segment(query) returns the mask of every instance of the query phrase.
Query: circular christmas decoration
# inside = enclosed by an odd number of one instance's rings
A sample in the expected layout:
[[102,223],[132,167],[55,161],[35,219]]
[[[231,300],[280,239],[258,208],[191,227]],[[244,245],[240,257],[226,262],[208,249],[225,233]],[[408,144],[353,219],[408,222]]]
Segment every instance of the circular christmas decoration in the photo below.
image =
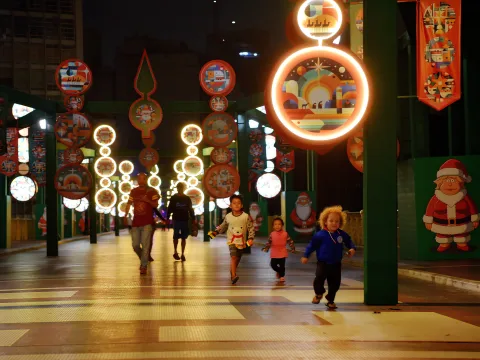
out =
[[29,172],[29,165],[27,164],[19,164],[18,169],[18,173],[21,175],[27,175]]
[[102,157],[107,157],[111,155],[111,150],[110,148],[106,146],[102,146],[101,148],[100,146],[99,152]]
[[110,209],[115,205],[117,201],[117,197],[114,191],[108,188],[104,188],[97,191],[97,192],[95,196],[95,201],[97,206],[98,206],[102,209]]
[[157,175],[153,175],[149,177],[147,182],[150,187],[157,188],[161,186],[161,179]]
[[300,7],[297,16],[298,25],[301,31],[308,37],[315,40],[325,40],[331,38],[337,34],[342,27],[343,17],[343,13],[341,8],[335,1],[329,0],[310,0],[304,2]]
[[80,199],[80,204],[74,209],[79,212],[83,212],[87,210],[89,206],[89,201],[88,199],[84,197],[85,198]]
[[127,195],[130,193],[133,188],[132,183],[130,182],[124,181],[120,183],[119,190],[122,194]]
[[183,173],[183,160],[177,160],[174,164],[173,168],[176,173]]
[[151,138],[151,132],[158,127],[161,123],[163,119],[163,111],[159,103],[152,99],[139,99],[131,105],[129,113],[129,117],[130,121],[135,128],[142,132],[142,138]]
[[187,181],[187,182],[190,187],[194,187],[198,186],[199,182],[199,180],[195,177],[190,177]]
[[185,158],[182,165],[182,169],[185,175],[192,177],[198,176],[203,170],[203,162],[199,157],[195,156],[190,156],[186,158]]
[[110,179],[108,178],[101,178],[99,183],[101,187],[110,187],[112,183]]
[[90,122],[86,115],[79,113],[66,113],[58,116],[54,128],[55,135],[58,141],[68,147],[75,147],[79,148],[88,143],[92,135],[92,127]]
[[70,165],[66,165],[57,170],[54,181],[57,192],[62,196],[69,199],[80,199],[88,195],[92,185],[92,177],[87,168],[81,165],[72,164]]
[[227,164],[231,161],[232,157],[232,154],[228,148],[224,147],[219,147],[213,149],[210,155],[211,159],[214,164]]
[[121,179],[124,181],[129,181],[130,180],[130,176],[128,175],[122,175]]
[[204,201],[204,194],[201,189],[195,187],[191,187],[184,191],[185,195],[189,196],[192,201],[192,206],[194,209],[199,207],[203,205]]
[[102,125],[98,127],[97,127],[94,132],[94,139],[97,144],[103,147],[107,147],[112,145],[115,141],[116,137],[116,133],[112,126],[106,125]]
[[129,195],[127,194],[123,194],[121,197],[122,201],[123,201],[127,202],[129,198]]
[[203,133],[205,137],[205,142],[209,145],[215,147],[222,147],[227,146],[232,143],[232,141],[236,139],[238,130],[234,118],[230,114],[226,113],[212,113],[205,118],[202,125]]
[[140,162],[147,170],[151,169],[154,165],[158,163],[159,159],[159,155],[157,151],[155,149],[151,148],[144,148],[140,153],[139,158]]
[[231,65],[224,61],[220,60],[214,60],[205,64],[202,68],[199,75],[200,84],[202,88],[207,94],[212,96],[219,95],[227,96],[235,87],[236,79],[235,73]]
[[80,205],[81,201],[80,199],[74,200],[66,198],[63,198],[63,205],[68,209],[72,210],[76,208]]
[[217,112],[223,112],[227,110],[228,106],[228,99],[224,96],[213,96],[210,100],[209,104],[212,111]]
[[187,147],[187,154],[191,156],[193,156],[197,155],[199,151],[198,148],[198,147],[192,145]]
[[187,178],[186,177],[185,173],[179,173],[177,176],[177,180],[182,181],[183,181]]
[[153,146],[156,140],[156,137],[153,131],[152,131],[149,138],[142,138],[142,142],[143,144],[146,148],[150,147],[154,147]]
[[24,176],[19,176],[12,180],[10,187],[10,193],[17,201],[24,202],[28,201],[34,197],[36,192],[36,185],[34,181],[30,177]]
[[203,182],[205,189],[209,195],[215,198],[224,198],[229,197],[235,193],[239,189],[240,185],[240,177],[236,168],[228,165],[219,164],[209,168],[206,172],[204,176]]
[[276,175],[271,173],[267,173],[259,177],[256,184],[256,189],[260,195],[266,198],[272,198],[276,196],[281,192],[282,186],[280,178]]
[[80,60],[76,59],[69,59],[62,62],[56,69],[55,76],[57,86],[61,92],[67,95],[80,95],[88,91],[92,84],[92,72],[86,64]]
[[202,141],[203,137],[202,130],[199,125],[191,124],[184,127],[181,132],[181,137],[184,143],[188,145],[197,145]]
[[112,158],[108,157],[101,157],[95,162],[94,167],[96,174],[101,177],[110,177],[114,175],[117,169],[117,165],[116,163]]
[[71,96],[65,96],[64,99],[64,105],[68,113],[69,112],[78,112],[82,110],[84,106],[84,96],[73,95]]
[[84,155],[81,149],[75,148],[68,148],[63,151],[64,164],[81,164],[84,159]]
[[117,208],[119,212],[119,216],[123,216],[125,214],[126,210],[128,204],[127,201],[122,201],[118,204]]
[[134,169],[134,165],[131,161],[125,160],[126,161],[122,161],[119,165],[119,170],[121,174],[125,175],[129,175],[133,173]]

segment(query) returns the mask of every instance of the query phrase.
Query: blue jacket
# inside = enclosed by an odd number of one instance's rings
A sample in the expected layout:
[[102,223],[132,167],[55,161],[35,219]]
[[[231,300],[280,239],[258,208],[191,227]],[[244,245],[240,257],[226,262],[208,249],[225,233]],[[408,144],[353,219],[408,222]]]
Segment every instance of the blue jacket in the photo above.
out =
[[330,264],[341,262],[343,255],[343,248],[344,244],[348,249],[356,249],[355,245],[348,234],[342,230],[338,230],[332,233],[326,230],[321,230],[316,232],[305,250],[304,257],[308,258],[316,250],[316,256],[318,261]]

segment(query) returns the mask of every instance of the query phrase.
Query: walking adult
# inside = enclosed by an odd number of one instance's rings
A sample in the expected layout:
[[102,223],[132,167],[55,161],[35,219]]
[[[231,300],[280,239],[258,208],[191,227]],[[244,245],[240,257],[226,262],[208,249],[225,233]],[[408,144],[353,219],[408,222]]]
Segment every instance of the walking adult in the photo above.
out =
[[132,238],[132,246],[140,261],[140,274],[146,274],[149,260],[149,253],[151,246],[152,235],[154,230],[153,224],[153,209],[157,208],[160,197],[157,191],[153,188],[147,186],[147,175],[144,173],[140,173],[137,177],[138,187],[135,188],[130,192],[125,214],[124,222],[127,223],[127,217],[132,203],[134,207],[134,213],[133,217],[131,234]]
[[[176,260],[186,261],[185,254],[186,240],[190,234],[189,223],[191,220],[195,225],[196,223],[195,217],[190,197],[184,194],[185,186],[183,183],[177,183],[177,193],[171,197],[167,212],[167,219],[169,219],[171,214],[173,214],[172,221],[173,219],[173,226],[174,232],[173,236],[174,250],[173,258]],[[178,252],[178,244],[180,238],[181,240],[181,250],[182,254],[180,258]]]

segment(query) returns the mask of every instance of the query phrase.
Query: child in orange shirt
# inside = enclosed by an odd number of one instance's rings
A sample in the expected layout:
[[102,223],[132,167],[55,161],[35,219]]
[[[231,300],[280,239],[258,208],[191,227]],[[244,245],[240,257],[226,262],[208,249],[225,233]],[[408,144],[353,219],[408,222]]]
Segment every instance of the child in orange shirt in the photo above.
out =
[[287,242],[293,254],[295,251],[295,247],[293,241],[288,234],[284,229],[284,222],[281,218],[277,218],[273,220],[273,231],[270,235],[266,246],[262,250],[267,253],[270,249],[271,265],[272,269],[276,272],[276,276],[281,282],[285,282],[285,265],[288,254],[286,247]]

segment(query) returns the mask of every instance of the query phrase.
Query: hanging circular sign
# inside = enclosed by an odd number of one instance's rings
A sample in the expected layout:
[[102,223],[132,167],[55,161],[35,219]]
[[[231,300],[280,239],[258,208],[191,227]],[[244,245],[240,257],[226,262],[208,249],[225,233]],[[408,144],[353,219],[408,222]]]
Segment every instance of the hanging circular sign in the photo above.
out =
[[238,173],[237,169],[231,166],[221,164],[223,165],[215,165],[207,170],[204,176],[203,182],[205,189],[209,194],[211,196],[215,198],[226,198],[231,196],[239,189],[240,185],[240,177]]
[[117,201],[117,197],[114,191],[108,188],[105,188],[98,190],[95,196],[95,201],[98,206],[103,209],[110,209],[115,205]]
[[235,87],[236,79],[235,73],[231,65],[224,61],[220,60],[214,60],[205,64],[202,68],[199,75],[200,84],[202,88],[207,94],[212,96],[219,95],[227,96]]
[[227,164],[231,161],[232,157],[232,154],[228,148],[224,147],[219,147],[213,149],[210,155],[211,159],[214,164]]
[[107,147],[112,145],[115,141],[116,137],[116,133],[112,126],[106,125],[100,125],[102,126],[97,127],[94,132],[94,139],[95,141],[98,145]]
[[98,176],[103,177],[110,177],[114,175],[117,169],[117,165],[115,161],[111,158],[109,157],[102,157],[98,159],[97,160],[94,165],[95,172]]
[[325,40],[333,37],[340,31],[343,21],[343,13],[341,7],[335,1],[329,0],[307,0],[300,7],[297,16],[297,22],[301,32],[311,39],[318,40]]
[[188,145],[193,145],[193,146],[197,145],[202,141],[203,137],[202,130],[199,125],[191,124],[184,127],[181,132],[181,137],[184,143]]
[[12,180],[10,187],[10,193],[17,201],[24,202],[28,201],[34,197],[36,192],[36,186],[34,181],[30,177],[24,176],[19,176]]
[[132,183],[128,181],[124,181],[120,183],[119,190],[122,194],[126,195],[130,194],[130,193],[133,188]]
[[202,126],[203,132],[205,138],[205,142],[209,145],[215,147],[221,147],[230,145],[236,138],[238,129],[234,119],[230,114],[226,113],[212,113],[204,119]]
[[174,164],[173,169],[174,167],[174,170],[177,174],[182,173],[183,173],[183,160],[177,160]]
[[100,186],[105,188],[110,187],[112,183],[110,179],[108,178],[101,178],[99,182]]
[[54,182],[57,192],[62,196],[69,199],[80,199],[88,195],[92,185],[92,177],[87,168],[81,165],[71,164],[73,165],[66,165],[57,170]]
[[129,175],[133,173],[134,169],[134,165],[131,161],[125,160],[126,161],[122,161],[119,165],[119,170],[121,174],[125,175]]
[[185,190],[184,194],[190,197],[190,198],[192,202],[192,206],[194,209],[199,207],[203,205],[204,199],[204,194],[201,189],[194,187],[192,187]]
[[182,165],[182,169],[185,175],[189,176],[190,177],[198,176],[203,170],[203,161],[199,158],[196,156],[190,156],[186,158],[185,158]]
[[81,201],[80,199],[74,200],[66,198],[63,198],[63,205],[68,209],[72,210],[76,208],[80,205]]
[[77,148],[68,148],[63,151],[64,164],[81,164],[84,159],[84,155],[82,150]]
[[199,180],[195,177],[190,177],[187,181],[187,182],[190,187],[194,187],[198,186],[199,182]]
[[27,164],[19,164],[18,169],[18,173],[21,175],[27,175],[29,172],[29,165]]
[[75,147],[79,148],[88,143],[92,135],[92,126],[87,116],[81,113],[66,113],[58,116],[54,128],[55,135],[58,141],[68,147]]
[[149,138],[142,138],[142,142],[144,146],[148,148],[153,146],[156,140],[156,137],[154,132],[152,131]]
[[198,148],[198,147],[192,145],[188,147],[187,148],[187,154],[191,156],[193,156],[197,155],[199,151]]
[[85,198],[80,199],[80,204],[74,209],[79,212],[83,212],[87,210],[89,206],[89,202],[87,198],[83,197]]
[[282,184],[280,178],[276,175],[271,173],[267,173],[259,177],[256,184],[256,189],[260,195],[266,198],[272,198],[278,195],[282,188]]
[[92,73],[88,66],[83,62],[77,59],[69,59],[62,62],[56,69],[55,76],[57,86],[61,92],[67,95],[80,95],[88,91],[92,84]]
[[149,171],[154,165],[158,163],[159,159],[159,155],[157,151],[155,149],[151,148],[145,148],[140,152],[139,159],[141,164]]
[[106,146],[102,146],[101,148],[100,146],[99,152],[102,157],[107,157],[111,155],[111,150],[110,148]]
[[224,96],[213,96],[210,100],[209,104],[212,111],[217,112],[223,112],[227,110],[228,106],[228,99]]
[[129,112],[129,117],[130,121],[134,127],[142,132],[142,138],[151,138],[151,132],[158,127],[161,123],[163,119],[163,111],[159,103],[152,99],[148,98],[149,99],[140,99],[134,102],[131,106]]
[[70,96],[65,96],[64,99],[64,105],[68,113],[69,112],[78,112],[82,110],[84,106],[84,96],[72,95]]

